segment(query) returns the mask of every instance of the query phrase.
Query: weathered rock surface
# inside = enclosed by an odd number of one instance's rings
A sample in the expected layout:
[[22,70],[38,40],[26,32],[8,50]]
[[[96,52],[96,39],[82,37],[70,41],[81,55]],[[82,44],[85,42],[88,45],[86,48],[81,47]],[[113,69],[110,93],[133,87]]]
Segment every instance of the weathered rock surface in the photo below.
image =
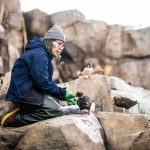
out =
[[28,39],[32,39],[34,36],[39,37],[43,37],[45,33],[49,30],[50,26],[50,22],[48,14],[39,10],[40,9],[35,9],[28,12],[24,13],[23,12],[23,16],[25,20],[25,23],[28,35]]
[[81,77],[77,79],[62,85],[63,86],[67,86],[67,89],[75,93],[78,91],[82,91],[84,94],[89,96],[92,100],[92,102],[95,102],[97,111],[98,110],[105,111],[112,111],[112,104],[110,102],[111,97],[110,88],[105,76],[97,74],[98,75],[93,75],[86,79],[83,77]]
[[98,150],[96,149],[104,150],[102,149],[117,150],[119,149],[124,150],[150,150],[149,144],[150,140],[150,115],[134,115],[122,113],[102,112],[97,112],[96,117],[93,114],[89,115],[72,115],[64,116],[46,120],[30,125],[18,128],[0,128],[0,146],[2,150],[6,150],[10,148],[18,150],[22,149],[25,150],[32,150],[55,149],[62,149],[66,150],[67,149],[72,150],[83,149]]
[[15,62],[25,45],[27,41],[26,31],[25,27],[24,20],[21,9],[20,8],[20,1],[18,0],[1,0],[0,5],[0,72],[4,73],[9,72],[12,68]]
[[23,133],[27,130],[26,129],[30,127],[31,126],[24,126],[26,127],[16,128],[4,128],[0,127],[0,149],[3,150],[7,150],[14,149],[16,146]]
[[26,40],[26,32],[24,24],[24,20],[21,9],[20,5],[20,1],[18,0],[1,0],[0,7],[0,25],[1,23],[4,27],[6,32],[6,34],[5,34],[9,42],[11,42],[11,44],[21,51],[23,47],[27,41]]
[[41,122],[28,126],[23,127],[14,129],[7,129],[7,130],[3,128],[0,129],[0,140],[1,138],[0,146],[4,148],[14,148],[17,150],[23,149],[24,150],[34,150],[53,149],[74,150],[82,149],[84,150],[88,149],[95,150],[99,149],[101,150],[105,150],[105,148],[103,140],[103,131],[98,121],[94,115],[71,115],[67,116],[64,116],[51,119]]
[[120,113],[112,113],[108,112],[108,113],[103,112],[99,112],[97,115],[97,117],[104,130],[105,134],[105,141],[106,149],[113,150],[150,150],[150,145],[149,147],[150,139],[150,116],[148,115],[132,115]]
[[17,58],[20,56],[19,53],[18,49],[13,46],[9,41],[2,37],[0,37],[0,54],[1,52],[0,59],[0,71],[1,73],[5,73],[9,72],[12,68],[14,64],[15,63]]
[[9,87],[11,75],[11,72],[7,72],[5,75],[0,78],[1,82],[0,89],[0,99],[4,99],[6,94]]
[[85,17],[82,12],[79,11],[75,9],[72,10],[64,11],[54,13],[49,16],[51,18],[49,18],[52,24],[58,24],[62,27],[65,28],[71,26],[73,26],[75,23],[85,20]]

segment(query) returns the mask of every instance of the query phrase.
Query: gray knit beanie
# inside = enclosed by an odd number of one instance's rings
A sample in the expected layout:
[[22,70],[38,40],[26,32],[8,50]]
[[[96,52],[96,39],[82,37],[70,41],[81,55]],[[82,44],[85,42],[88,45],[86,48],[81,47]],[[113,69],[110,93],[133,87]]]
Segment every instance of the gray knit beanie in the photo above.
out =
[[59,40],[61,40],[61,41],[65,42],[65,36],[62,30],[58,25],[54,25],[50,30],[45,33],[44,38],[45,39]]

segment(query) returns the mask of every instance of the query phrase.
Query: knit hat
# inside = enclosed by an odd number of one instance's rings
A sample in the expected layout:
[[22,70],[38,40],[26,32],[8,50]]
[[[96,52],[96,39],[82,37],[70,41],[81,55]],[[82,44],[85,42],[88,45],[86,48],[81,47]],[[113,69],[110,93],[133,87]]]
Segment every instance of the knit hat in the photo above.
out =
[[44,38],[45,39],[59,40],[61,40],[61,41],[65,42],[65,36],[62,30],[58,25],[54,25],[50,30],[45,33]]

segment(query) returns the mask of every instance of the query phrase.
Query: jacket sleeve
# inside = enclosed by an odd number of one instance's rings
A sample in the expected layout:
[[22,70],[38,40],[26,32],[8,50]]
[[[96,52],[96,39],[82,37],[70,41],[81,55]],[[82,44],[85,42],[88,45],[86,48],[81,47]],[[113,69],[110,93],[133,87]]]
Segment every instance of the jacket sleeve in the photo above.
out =
[[31,76],[32,79],[36,87],[37,85],[38,89],[47,94],[49,94],[59,99],[65,100],[64,99],[66,93],[66,90],[62,88],[57,86],[51,79],[50,81],[51,77],[49,77],[49,68],[48,70],[49,64],[48,64],[49,62],[48,57],[43,53],[42,55],[37,52],[37,53],[33,55],[32,60],[32,67],[30,72]]

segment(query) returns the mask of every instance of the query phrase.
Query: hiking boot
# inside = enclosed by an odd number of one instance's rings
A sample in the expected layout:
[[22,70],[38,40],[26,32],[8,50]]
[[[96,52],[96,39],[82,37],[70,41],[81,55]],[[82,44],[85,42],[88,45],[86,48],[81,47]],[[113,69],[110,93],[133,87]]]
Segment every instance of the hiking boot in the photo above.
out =
[[14,125],[16,121],[16,117],[18,110],[19,112],[19,108],[15,108],[14,110],[6,114],[1,120],[1,126],[3,127],[7,127],[5,126],[9,127],[7,126],[13,126],[13,123]]

